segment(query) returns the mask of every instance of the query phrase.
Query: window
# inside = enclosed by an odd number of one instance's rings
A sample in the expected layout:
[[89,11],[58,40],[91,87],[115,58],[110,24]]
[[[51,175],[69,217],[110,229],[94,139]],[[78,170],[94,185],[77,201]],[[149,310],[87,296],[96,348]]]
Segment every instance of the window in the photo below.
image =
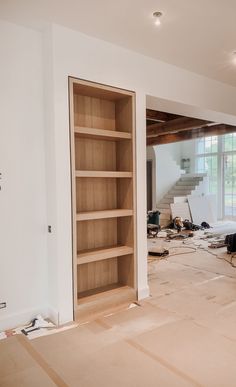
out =
[[213,136],[211,137],[207,137],[197,140],[197,154],[216,153],[218,150],[218,138],[217,136]]
[[209,192],[216,194],[218,206],[219,217],[228,218],[236,218],[236,133],[219,136],[215,136],[203,138],[196,140],[196,173],[207,173],[209,180]]
[[223,172],[224,180],[223,178],[224,184],[224,200],[225,216],[228,217],[235,217],[236,215],[236,154],[225,154],[224,157],[224,168]]
[[209,192],[212,193],[217,194],[218,170],[217,152],[218,148],[218,136],[211,136],[213,137],[208,137],[197,140],[196,145],[196,151],[197,155],[196,162],[196,173],[207,173],[209,178]]
[[236,133],[231,133],[233,134],[227,134],[223,136],[222,137],[223,146],[222,148],[224,152],[236,151]]

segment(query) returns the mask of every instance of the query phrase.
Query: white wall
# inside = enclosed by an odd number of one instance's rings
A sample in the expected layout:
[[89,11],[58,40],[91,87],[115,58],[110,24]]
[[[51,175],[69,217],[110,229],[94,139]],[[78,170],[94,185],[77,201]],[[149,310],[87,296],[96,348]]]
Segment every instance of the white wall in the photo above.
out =
[[184,158],[189,158],[190,160],[190,173],[195,173],[195,140],[190,140],[188,141],[184,141],[180,143],[181,145],[181,159]]
[[41,42],[41,37],[39,33],[11,24],[0,22],[0,50],[1,54],[0,91],[1,122],[0,131],[0,166],[2,175],[0,197],[0,302],[7,301],[7,309],[0,309],[0,329],[8,328],[26,322],[39,312],[47,314],[48,294],[46,237],[46,212],[45,179],[43,103],[43,90]]
[[55,125],[55,150],[57,170],[57,183],[58,188],[56,199],[58,203],[57,214],[58,261],[59,297],[59,317],[61,322],[68,320],[72,315],[72,304],[71,242],[70,195],[69,159],[68,84],[67,77],[69,75],[136,91],[137,165],[137,196],[138,226],[137,234],[138,248],[138,277],[139,297],[143,298],[148,294],[146,248],[146,188],[144,183],[146,179],[145,129],[145,118],[146,94],[151,95],[169,100],[178,101],[184,104],[196,105],[209,110],[222,112],[226,114],[236,114],[235,104],[236,92],[234,88],[150,58],[146,57],[111,44],[59,26],[53,25],[53,58]]
[[155,151],[156,157],[156,202],[158,203],[169,190],[170,190],[180,177],[182,173],[180,166],[181,158],[181,147],[180,143],[174,143],[172,144],[167,144],[153,147]]
[[46,173],[46,186],[47,208],[47,213],[48,223],[51,227],[51,233],[48,233],[47,241],[48,255],[48,277],[49,279],[48,288],[49,316],[54,322],[59,323],[59,289],[58,266],[58,253],[57,224],[58,220],[57,213],[57,190],[61,190],[57,185],[57,177],[56,152],[55,145],[54,143],[56,134],[54,104],[54,85],[53,62],[53,53],[52,31],[49,25],[43,34],[43,48],[44,76],[44,93],[45,131],[45,151]]
[[181,166],[182,151],[181,144],[181,143],[176,142],[178,143],[172,143],[158,146],[157,148],[165,150],[170,154],[172,158],[179,167]]

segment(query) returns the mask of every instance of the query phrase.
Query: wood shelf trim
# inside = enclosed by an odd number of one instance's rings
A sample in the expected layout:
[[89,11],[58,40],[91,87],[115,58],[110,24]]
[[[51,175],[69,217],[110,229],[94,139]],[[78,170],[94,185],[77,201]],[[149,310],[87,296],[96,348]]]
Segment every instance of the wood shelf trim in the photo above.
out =
[[115,209],[113,210],[96,211],[86,212],[82,212],[77,214],[76,219],[78,221],[92,220],[101,219],[111,218],[120,217],[132,216],[133,214],[133,210],[129,209]]
[[[94,289],[91,290],[91,295],[84,296],[77,299],[77,310],[81,307],[85,306],[86,309],[86,304],[92,304],[97,301],[103,303],[107,303],[105,302],[110,301],[112,306],[114,307],[114,306],[120,298],[121,303],[126,302],[133,301],[136,299],[135,294],[135,289],[125,285],[121,285],[120,283],[116,284],[108,285],[102,288]],[[90,294],[90,291],[86,292]],[[94,290],[94,294],[92,293]],[[115,301],[116,298],[116,303]]]
[[78,171],[79,170],[75,171],[75,176],[78,178],[88,177],[95,178],[131,178],[133,177],[133,173],[132,172],[114,171],[96,171],[82,170]]
[[74,131],[74,133],[85,137],[89,137],[105,139],[114,140],[126,139],[130,139],[132,138],[132,134],[127,132],[123,132],[112,130],[106,130],[94,128],[82,127],[75,126]]
[[115,257],[125,256],[126,255],[133,254],[134,250],[132,247],[127,246],[123,245],[125,246],[118,246],[102,249],[91,250],[83,253],[79,253],[77,256],[77,261],[78,265],[108,259]]

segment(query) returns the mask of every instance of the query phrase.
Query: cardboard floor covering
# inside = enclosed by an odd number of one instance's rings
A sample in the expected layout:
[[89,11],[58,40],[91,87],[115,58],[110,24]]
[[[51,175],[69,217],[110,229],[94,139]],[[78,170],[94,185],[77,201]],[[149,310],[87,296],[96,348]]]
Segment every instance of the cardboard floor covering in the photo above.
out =
[[[201,250],[197,252],[171,256],[167,259],[152,261],[149,265],[149,281],[151,296],[138,307],[128,309],[103,317],[84,325],[53,335],[37,338],[30,341],[23,337],[15,336],[0,342],[0,387],[20,386],[25,387],[69,386],[74,387],[187,387],[195,386],[214,387],[235,387],[236,383],[236,269],[232,268],[227,262]],[[173,247],[180,246],[182,242],[172,241],[168,245]],[[218,255],[224,254],[224,250],[219,248]]]

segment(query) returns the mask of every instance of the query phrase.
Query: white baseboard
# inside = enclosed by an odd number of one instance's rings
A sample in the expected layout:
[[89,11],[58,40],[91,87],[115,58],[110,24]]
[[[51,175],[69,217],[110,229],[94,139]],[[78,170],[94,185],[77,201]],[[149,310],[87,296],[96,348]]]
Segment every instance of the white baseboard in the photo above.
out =
[[4,330],[15,328],[19,326],[26,325],[37,315],[40,314],[45,318],[48,317],[49,310],[48,307],[40,307],[38,308],[34,308],[25,310],[20,312],[21,313],[6,314],[6,311],[3,312],[2,315],[0,313],[0,332]]
[[146,287],[141,289],[138,289],[138,300],[141,300],[149,297],[150,293],[149,286]]

